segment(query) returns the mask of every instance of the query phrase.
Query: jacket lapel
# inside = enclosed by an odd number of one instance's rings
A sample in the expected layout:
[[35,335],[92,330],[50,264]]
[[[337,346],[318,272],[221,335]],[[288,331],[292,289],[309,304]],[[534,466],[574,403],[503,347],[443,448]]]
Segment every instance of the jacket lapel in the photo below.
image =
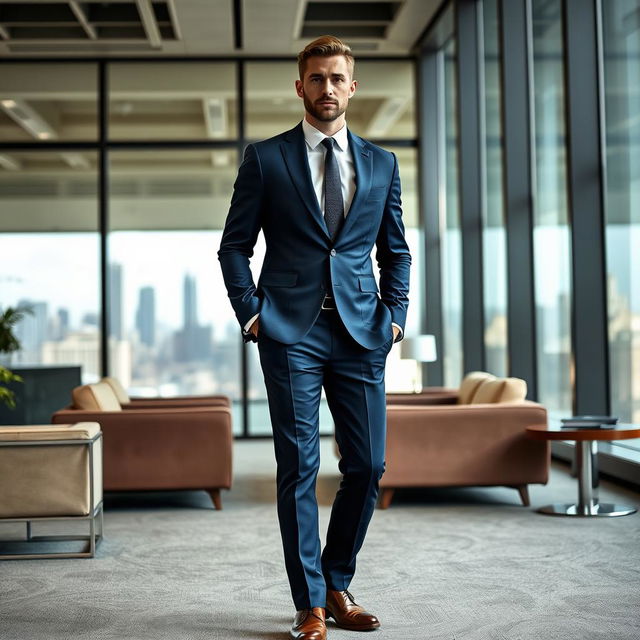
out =
[[287,168],[295,187],[311,215],[324,235],[329,238],[328,230],[313,187],[306,150],[304,135],[301,122],[295,128],[288,132],[280,146]]
[[356,189],[350,208],[348,212],[343,226],[338,235],[336,242],[339,242],[340,238],[346,235],[356,222],[361,212],[361,206],[368,196],[370,191],[372,179],[372,167],[373,159],[372,155],[361,138],[353,134],[348,130],[349,145],[353,158],[355,171]]

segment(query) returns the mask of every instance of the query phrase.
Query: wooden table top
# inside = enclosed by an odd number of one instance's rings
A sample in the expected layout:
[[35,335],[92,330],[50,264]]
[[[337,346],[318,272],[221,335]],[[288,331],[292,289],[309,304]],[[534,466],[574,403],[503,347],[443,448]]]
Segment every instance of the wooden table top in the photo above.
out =
[[614,428],[564,428],[554,425],[533,425],[526,428],[527,434],[534,439],[541,440],[606,441],[640,438],[640,425],[636,424],[616,424]]

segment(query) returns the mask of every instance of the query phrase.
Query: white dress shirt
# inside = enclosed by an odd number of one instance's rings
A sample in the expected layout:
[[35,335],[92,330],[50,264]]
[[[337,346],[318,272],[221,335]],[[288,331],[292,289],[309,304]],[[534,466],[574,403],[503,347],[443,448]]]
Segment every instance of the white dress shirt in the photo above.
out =
[[[322,142],[328,136],[317,129],[304,118],[302,125],[306,143],[307,156],[313,185],[320,208],[324,216],[324,178],[326,149]],[[334,156],[338,164],[340,176],[345,218],[349,210],[356,189],[354,164],[349,148],[346,123],[341,129],[332,136],[335,142],[334,147]]]
[[[307,156],[313,187],[321,210],[324,216],[324,176],[326,149],[321,143],[327,137],[334,137],[334,156],[338,164],[340,174],[345,218],[348,213],[356,190],[355,171],[352,155],[350,152],[346,124],[332,136],[328,136],[314,127],[305,118],[302,122],[302,127],[305,139]],[[255,314],[245,325],[244,330],[248,331],[260,314]],[[391,323],[400,330],[399,337],[402,337],[402,330],[397,324]]]

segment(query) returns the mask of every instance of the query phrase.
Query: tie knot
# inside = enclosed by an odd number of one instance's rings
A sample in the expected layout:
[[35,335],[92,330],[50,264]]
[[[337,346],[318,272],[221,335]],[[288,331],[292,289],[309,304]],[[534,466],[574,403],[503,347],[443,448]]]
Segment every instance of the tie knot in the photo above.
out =
[[322,143],[328,151],[329,151],[333,150],[335,141],[332,137],[327,137],[323,139]]

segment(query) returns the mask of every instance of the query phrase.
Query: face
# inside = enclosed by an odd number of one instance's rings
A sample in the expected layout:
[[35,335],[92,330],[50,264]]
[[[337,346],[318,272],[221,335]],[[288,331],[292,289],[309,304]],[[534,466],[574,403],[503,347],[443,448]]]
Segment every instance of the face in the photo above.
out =
[[354,95],[357,82],[352,79],[346,58],[341,55],[327,57],[311,57],[306,62],[306,67],[303,80],[296,80],[296,90],[299,97],[303,99],[305,109],[310,116],[320,122],[329,122],[342,118],[347,108],[349,99]]

